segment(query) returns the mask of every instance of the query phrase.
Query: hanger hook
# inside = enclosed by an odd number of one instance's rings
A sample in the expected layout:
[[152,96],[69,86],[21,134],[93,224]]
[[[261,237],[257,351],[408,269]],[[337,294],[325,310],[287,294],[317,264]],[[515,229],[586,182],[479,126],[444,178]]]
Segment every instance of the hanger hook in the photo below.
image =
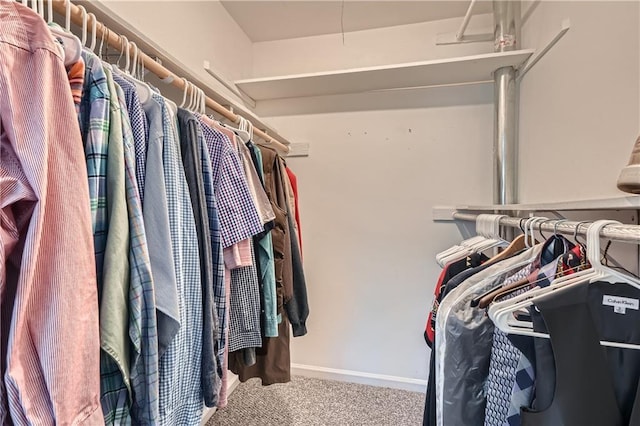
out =
[[127,38],[123,36],[123,37],[126,41],[125,65],[125,73],[130,74],[131,56],[131,43]]
[[535,225],[541,222],[544,222],[550,219],[543,217],[534,217],[530,224],[529,223],[531,236],[532,245],[534,244],[535,238]]
[[65,3],[65,30],[70,33],[71,23],[71,0],[66,0]]
[[[89,13],[88,15],[91,19],[92,25],[92,36],[91,43],[89,49],[93,52],[97,43],[97,21],[96,17],[93,13]],[[49,0],[49,3],[51,3],[51,0]]]
[[130,42],[130,45],[133,51],[132,56],[133,56],[132,63],[133,68],[132,69],[130,73],[131,75],[135,77],[135,74],[137,66],[138,52],[138,48],[135,42],[131,41],[133,42]]
[[47,23],[52,23],[54,18],[53,7],[53,2],[52,0],[48,0],[47,5]]
[[187,109],[191,111],[193,108],[195,96],[195,84],[191,82],[189,82],[190,88],[189,103]]
[[574,228],[573,238],[577,245],[578,244],[580,246],[585,247],[585,244],[579,241],[578,237],[579,229],[583,224],[588,224],[591,222],[589,221],[581,221],[577,223],[575,229]]
[[186,78],[182,77],[181,79],[183,82],[184,87],[183,90],[183,96],[181,104],[178,106],[181,108],[183,108],[185,104],[186,100],[188,85],[188,80],[187,82]]
[[605,227],[611,224],[619,224],[620,222],[612,220],[597,220],[590,225],[587,230],[587,258],[593,267],[597,270],[602,266],[601,260],[600,241],[600,233]]
[[201,114],[205,115],[206,113],[206,95],[203,89],[201,89],[202,101],[202,105]]
[[533,232],[533,228],[529,227],[537,220],[537,217],[533,216],[528,218],[524,225],[525,229],[525,243],[527,248],[529,248],[533,247],[534,243],[533,244],[534,237],[532,233]]
[[103,50],[106,32],[110,30],[107,28],[102,28],[101,39],[99,47],[98,56],[100,59],[104,59],[103,56]]
[[[554,219],[545,219],[540,223],[538,232],[544,240],[548,240],[548,238],[544,235],[543,231],[543,227],[545,223],[554,221]],[[555,233],[554,234],[555,236]]]
[[77,6],[80,10],[82,14],[82,24],[81,39],[81,43],[83,47],[86,47],[87,35],[87,13],[85,8],[81,5]]
[[561,220],[556,220],[556,222],[554,224],[553,231],[555,237],[558,233],[557,234],[558,227],[561,223],[569,221],[566,219],[559,219]]

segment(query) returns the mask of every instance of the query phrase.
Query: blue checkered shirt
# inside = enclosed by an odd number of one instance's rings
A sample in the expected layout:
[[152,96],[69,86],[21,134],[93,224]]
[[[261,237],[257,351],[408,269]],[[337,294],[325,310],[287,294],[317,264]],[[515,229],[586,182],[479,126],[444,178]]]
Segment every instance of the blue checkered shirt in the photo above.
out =
[[218,327],[216,348],[217,350],[217,372],[219,377],[222,378],[225,352],[223,347],[226,347],[226,333],[222,332],[227,329],[226,306],[226,288],[224,280],[224,276],[225,270],[224,265],[220,226],[217,203],[215,195],[215,190],[212,165],[206,144],[204,140],[200,144],[204,186],[209,218],[209,228],[211,236],[212,250],[212,256],[214,268],[213,274],[214,282],[214,303],[216,310]]
[[159,425],[196,425],[200,423],[203,409],[203,400],[201,386],[201,367],[203,307],[199,255],[195,220],[181,157],[178,140],[176,116],[170,112],[167,102],[161,96],[154,94],[154,99],[162,105],[164,144],[163,156],[170,229],[177,283],[181,327],[164,354],[160,360],[160,418]]
[[135,149],[135,174],[139,195],[142,203],[144,199],[145,168],[148,142],[149,138],[149,132],[147,124],[147,120],[134,84],[129,81],[117,73],[113,73],[114,80],[122,89],[124,93],[126,102],[126,108],[131,126]]
[[203,117],[198,116],[203,128],[203,133],[209,151],[214,177],[214,181],[220,221],[223,249],[262,232],[263,226],[249,189],[240,158],[227,136],[207,124]]

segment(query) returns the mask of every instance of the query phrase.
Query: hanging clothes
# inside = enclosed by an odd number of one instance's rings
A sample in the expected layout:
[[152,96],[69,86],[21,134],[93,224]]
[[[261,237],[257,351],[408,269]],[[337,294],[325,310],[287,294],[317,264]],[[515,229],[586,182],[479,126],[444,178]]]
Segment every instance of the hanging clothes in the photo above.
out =
[[[636,343],[640,342],[640,332],[637,326],[640,314],[636,308],[617,310],[606,304],[608,298],[614,301],[624,300],[637,302],[640,298],[640,290],[624,284],[617,285],[606,282],[597,282],[589,285],[573,286],[550,294],[536,302],[551,337],[557,375],[555,392],[551,404],[540,411],[526,410],[522,413],[522,422],[524,426],[534,425],[547,426],[562,424],[569,426],[590,424],[615,425],[640,425],[640,393],[638,389],[640,382],[640,351],[600,346],[600,340]],[[573,324],[581,324],[577,331]]]
[[180,314],[178,302],[176,268],[174,262],[174,258],[169,221],[168,202],[168,192],[164,169],[164,144],[163,107],[157,96],[148,98],[142,105],[147,121],[149,136],[145,169],[145,179],[143,209],[144,222],[147,228],[155,232],[148,232],[148,242],[151,267],[155,285],[158,345],[158,359],[161,359],[180,328]]
[[[9,419],[18,424],[103,424],[102,413],[100,409],[98,304],[91,215],[87,171],[77,119],[66,70],[59,52],[44,21],[30,9],[14,2],[0,1],[0,199],[0,270],[1,348],[0,365],[4,386],[0,391],[0,423],[5,424]],[[37,123],[26,118],[38,117]]]
[[135,139],[129,119],[124,91],[118,86],[114,84],[119,103],[123,126],[123,139],[125,174],[125,183],[129,228],[129,246],[128,251],[129,269],[129,287],[128,298],[129,306],[128,337],[131,341],[129,356],[132,406],[130,407],[134,424],[152,424],[159,417],[158,339],[155,300],[155,290],[144,222],[140,194],[136,178],[136,168]]
[[[205,403],[208,407],[216,407],[221,377],[218,376],[218,370],[216,366],[215,342],[219,335],[218,323],[213,303],[213,290],[216,284],[214,270],[211,235],[209,229],[209,213],[206,200],[202,154],[201,148],[204,144],[202,133],[199,122],[193,114],[183,109],[178,109],[178,121],[181,135],[180,139],[182,158],[191,197],[192,205],[196,220],[200,261],[203,308],[201,370],[202,378],[202,386]],[[213,178],[208,174],[207,179]]]
[[[640,354],[637,350],[603,345],[601,341],[636,344],[640,342],[636,327],[640,295],[635,278],[627,278],[632,285],[599,282],[590,271],[567,281],[561,279],[590,267],[584,246],[573,244],[556,234],[541,244],[522,249],[524,239],[513,243],[501,254],[472,268],[467,247],[486,247],[486,243],[471,243],[459,251],[459,259],[448,264],[440,275],[432,315],[436,319],[423,424],[447,425],[452,424],[504,426],[533,425],[539,426],[601,424],[626,426],[640,424],[640,408],[638,390],[640,383]],[[602,266],[595,277],[620,279],[625,274],[609,273]],[[532,337],[528,331],[547,334],[551,338]],[[456,255],[454,250],[440,255],[453,260]],[[601,222],[587,232],[600,231]],[[510,305],[510,300],[516,298],[520,303]],[[550,285],[554,286],[552,291],[543,290]],[[509,325],[501,322],[508,318]],[[594,234],[588,234],[591,242]]]
[[[254,236],[254,248],[256,252],[262,292],[261,293],[261,302],[263,317],[262,321],[263,327],[263,332],[265,337],[278,337],[278,325],[282,318],[278,314],[278,309],[274,259],[273,242],[271,232],[274,226],[273,220],[268,226],[265,225],[265,232],[261,235]],[[259,175],[260,180],[264,189],[264,175],[261,151],[255,145],[250,144],[252,158]]]
[[260,377],[264,385],[276,383],[284,383],[290,381],[289,323],[284,307],[285,300],[290,300],[293,293],[293,274],[291,262],[291,243],[286,209],[287,204],[281,170],[282,163],[275,151],[270,149],[261,147],[265,180],[265,190],[271,202],[275,216],[275,226],[272,231],[273,245],[275,260],[275,274],[276,278],[278,314],[282,319],[278,329],[278,338],[264,338],[262,347],[256,351],[257,358],[255,364],[247,366],[242,352],[230,353],[229,360],[229,367],[243,382],[253,377]]
[[[271,233],[276,215],[264,185],[262,152],[208,117],[182,109],[150,87],[84,49],[79,60],[63,66],[64,47],[53,36],[41,17],[22,5],[0,0],[0,237],[0,375],[0,424],[110,424],[191,425],[200,423],[204,406],[226,406],[229,350],[251,364],[263,348],[264,334],[281,337],[285,345],[271,353],[279,355],[280,382],[289,380],[289,326],[284,307],[300,294],[289,316],[295,317],[294,334],[302,334],[306,317],[306,292],[297,236],[292,241],[276,238],[277,251]],[[297,234],[295,218],[295,193],[278,155],[269,159],[277,171],[270,170],[271,182],[278,185],[281,236]],[[282,278],[276,283],[276,255],[287,252],[289,267],[286,301]],[[38,126],[24,117],[39,116]],[[293,289],[303,285],[304,293]]]
[[180,317],[180,328],[160,360],[160,418],[158,424],[164,425],[187,424],[197,424],[202,415],[201,363],[202,343],[202,287],[197,234],[195,220],[181,156],[177,126],[177,109],[160,96],[154,93],[154,98],[162,106],[163,148],[163,163],[167,194],[167,204],[169,215],[169,223],[176,275],[178,302]]

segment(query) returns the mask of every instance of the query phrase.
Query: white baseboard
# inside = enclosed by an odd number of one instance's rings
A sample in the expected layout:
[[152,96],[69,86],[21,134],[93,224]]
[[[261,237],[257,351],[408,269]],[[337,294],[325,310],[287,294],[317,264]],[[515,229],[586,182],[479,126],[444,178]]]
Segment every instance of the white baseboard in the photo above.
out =
[[[227,395],[230,396],[232,392],[236,389],[240,382],[238,376],[234,374],[229,371],[228,374],[227,391]],[[205,407],[203,413],[202,419],[200,425],[203,426],[209,421],[216,411],[216,407],[208,408],[210,407]]]
[[317,378],[334,380],[398,389],[420,392],[426,393],[427,380],[377,374],[348,370],[337,369],[299,364],[292,364],[291,369],[292,375],[296,375]]

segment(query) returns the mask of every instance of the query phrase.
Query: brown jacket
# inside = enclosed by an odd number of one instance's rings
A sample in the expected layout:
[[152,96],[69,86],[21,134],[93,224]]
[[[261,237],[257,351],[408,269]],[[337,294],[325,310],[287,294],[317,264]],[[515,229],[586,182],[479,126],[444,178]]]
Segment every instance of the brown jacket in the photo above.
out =
[[290,327],[284,306],[293,296],[293,275],[291,245],[291,238],[287,213],[286,186],[282,179],[283,161],[273,149],[260,147],[263,162],[265,190],[276,216],[275,225],[271,232],[273,241],[278,312],[283,317],[278,329],[278,337],[272,338],[263,337],[263,346],[256,350],[256,363],[247,367],[246,363],[243,351],[229,353],[229,369],[238,375],[241,382],[257,377],[261,378],[263,385],[278,383],[284,383],[290,381]]

